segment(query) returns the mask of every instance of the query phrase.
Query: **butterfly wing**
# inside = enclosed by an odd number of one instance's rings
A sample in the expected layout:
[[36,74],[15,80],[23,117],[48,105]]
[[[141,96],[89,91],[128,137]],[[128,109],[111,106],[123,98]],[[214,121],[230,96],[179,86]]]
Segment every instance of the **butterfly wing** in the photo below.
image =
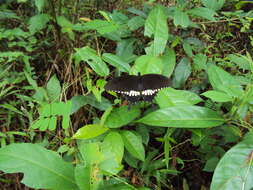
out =
[[156,74],[145,74],[147,75],[140,76],[130,75],[118,77],[114,78],[108,82],[105,86],[105,90],[109,91],[113,91],[117,93],[121,94],[130,102],[136,102],[141,100],[148,101],[152,101],[157,92],[163,88],[168,87],[169,85],[169,79],[166,77],[162,75]]
[[156,74],[148,74],[141,76],[141,81],[143,89],[142,90],[142,97],[144,101],[152,101],[155,96],[159,90],[160,91],[163,88],[165,88],[169,86],[169,78],[166,77],[162,75]]
[[141,87],[140,81],[141,77],[140,76],[130,75],[126,76],[124,76],[113,78],[112,80],[108,81],[106,85],[105,86],[105,90],[109,91],[113,91],[120,94],[127,100],[130,102],[136,102],[140,100],[141,96],[141,91],[140,93]]

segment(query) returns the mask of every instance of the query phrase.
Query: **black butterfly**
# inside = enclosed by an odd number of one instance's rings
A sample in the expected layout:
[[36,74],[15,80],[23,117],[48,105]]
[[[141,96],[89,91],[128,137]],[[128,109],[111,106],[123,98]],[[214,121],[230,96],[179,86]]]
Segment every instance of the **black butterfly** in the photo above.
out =
[[123,76],[114,78],[108,82],[105,86],[105,90],[109,91],[113,91],[117,93],[122,94],[125,99],[132,103],[139,101],[152,101],[158,91],[169,86],[169,79],[166,77],[162,75],[156,74],[147,74],[141,76],[131,75]]

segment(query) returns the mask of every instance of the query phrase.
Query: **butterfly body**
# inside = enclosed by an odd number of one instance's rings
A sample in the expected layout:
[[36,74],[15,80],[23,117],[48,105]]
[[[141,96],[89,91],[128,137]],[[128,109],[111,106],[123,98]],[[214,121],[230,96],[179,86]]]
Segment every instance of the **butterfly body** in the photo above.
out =
[[140,76],[132,75],[123,76],[114,78],[108,82],[105,86],[106,91],[113,91],[119,94],[120,94],[130,102],[133,103],[139,101],[152,101],[157,92],[163,88],[165,88],[169,86],[169,79],[166,77],[162,75],[156,74],[148,74]]

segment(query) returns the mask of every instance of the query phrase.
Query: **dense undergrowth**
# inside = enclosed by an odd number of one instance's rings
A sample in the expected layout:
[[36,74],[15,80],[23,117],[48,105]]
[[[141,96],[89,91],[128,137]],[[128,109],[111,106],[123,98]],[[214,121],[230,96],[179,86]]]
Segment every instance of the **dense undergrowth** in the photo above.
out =
[[[0,11],[0,143],[0,167],[1,173],[0,188],[4,190],[14,189],[95,190],[162,189],[225,190],[250,190],[253,186],[252,152],[253,148],[252,116],[253,106],[253,64],[252,57],[253,35],[252,24],[253,16],[253,1],[226,0],[162,1],[128,1],[44,0],[0,0]],[[171,79],[170,87],[160,91],[155,98],[154,104],[140,102],[129,109],[126,102],[113,92],[105,92],[104,88],[106,81],[116,76],[139,73],[144,74],[154,73],[161,74]]]

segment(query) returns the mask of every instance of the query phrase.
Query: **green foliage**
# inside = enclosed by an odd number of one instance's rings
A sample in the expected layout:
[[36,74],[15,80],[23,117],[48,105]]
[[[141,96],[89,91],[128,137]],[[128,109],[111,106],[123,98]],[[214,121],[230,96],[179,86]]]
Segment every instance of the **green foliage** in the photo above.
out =
[[[251,180],[252,176],[252,136],[252,131],[247,133],[244,139],[239,143],[233,147],[227,152],[226,153],[220,161],[215,170],[212,183],[210,188],[214,190],[219,189],[225,189],[223,190],[234,188],[238,189],[240,188],[251,189],[253,185]],[[227,171],[229,166],[229,172],[224,172]]]
[[34,188],[59,189],[77,189],[74,178],[74,169],[72,165],[64,161],[54,152],[46,149],[38,145],[25,143],[19,144],[13,144],[5,147],[0,150],[0,169],[5,172],[10,173],[16,172],[20,172],[24,173],[24,177],[22,181],[27,186]]
[[218,126],[225,122],[224,121],[223,119],[218,113],[207,108],[195,106],[189,106],[183,105],[185,106],[174,106],[162,109],[160,109],[149,114],[139,120],[138,121],[138,122],[153,126],[173,127],[182,128],[204,128]]
[[[208,189],[211,182],[211,189],[251,189],[253,185],[251,181],[251,149],[253,110],[253,64],[251,52],[252,46],[252,23],[253,11],[246,12],[244,3],[234,1],[214,0],[191,1],[179,0],[174,4],[155,4],[153,0],[147,3],[127,1],[107,6],[105,1],[75,1],[22,0],[18,1],[5,1],[0,6],[0,38],[1,42],[0,63],[0,118],[2,130],[0,134],[0,170],[6,173],[24,173],[22,183],[31,188],[96,190],[147,189],[191,189],[197,184],[203,189]],[[104,92],[105,81],[113,76],[125,75],[122,73],[133,74],[147,74],[152,73],[161,74],[171,79],[171,87],[162,90],[156,95],[154,105],[147,103],[126,106],[117,94]],[[195,176],[208,180],[203,184],[199,184],[198,178],[188,178],[193,172]],[[205,172],[214,172],[213,180],[208,177]],[[104,7],[112,7],[113,11],[109,11]],[[14,186],[7,180],[6,185]],[[39,145],[47,146],[48,150]],[[197,167],[188,167],[192,164]],[[174,183],[176,177],[178,184]]]

